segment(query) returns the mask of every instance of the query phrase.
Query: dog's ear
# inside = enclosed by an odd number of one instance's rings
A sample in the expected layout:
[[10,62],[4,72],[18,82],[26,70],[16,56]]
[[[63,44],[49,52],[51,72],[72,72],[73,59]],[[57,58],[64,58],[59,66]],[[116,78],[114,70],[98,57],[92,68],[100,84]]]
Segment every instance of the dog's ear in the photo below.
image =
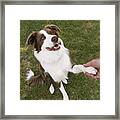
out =
[[28,46],[29,45],[33,45],[34,41],[35,43],[37,32],[33,31],[28,37],[26,41],[26,45]]
[[55,25],[51,24],[50,25],[46,25],[44,28],[48,33],[58,35],[59,37],[59,34],[61,31],[59,27]]

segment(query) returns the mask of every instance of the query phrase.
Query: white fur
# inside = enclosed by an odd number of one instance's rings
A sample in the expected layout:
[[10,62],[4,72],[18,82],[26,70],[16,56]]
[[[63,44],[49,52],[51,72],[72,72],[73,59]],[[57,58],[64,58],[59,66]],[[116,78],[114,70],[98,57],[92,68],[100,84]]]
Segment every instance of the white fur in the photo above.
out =
[[26,77],[27,75],[26,80],[30,80],[31,77],[34,76],[34,72],[30,69],[28,72],[27,70]]
[[63,95],[63,100],[69,100],[69,98],[66,92],[62,83],[61,81],[61,85],[60,88],[59,88],[61,92]]
[[46,72],[48,72],[51,76],[55,82],[59,82],[66,79],[67,77],[68,79],[67,75],[70,68],[71,70],[71,65],[72,67],[69,56],[68,55],[65,50],[61,50],[62,48],[60,50],[56,51],[43,51],[42,53],[42,51],[38,53],[35,51],[34,50],[34,54],[37,59],[41,64],[45,71]]
[[84,72],[85,74],[85,67],[82,65],[75,65],[74,64],[73,69],[69,70],[71,71],[69,72],[78,73]]
[[98,72],[97,71],[94,67],[85,67],[82,65],[74,65],[73,69],[70,70],[70,72],[77,73],[82,73],[80,72],[86,73],[86,72],[91,74],[95,74],[94,75]]
[[54,92],[54,88],[52,83],[49,89],[50,93],[53,94]]
[[86,67],[85,70],[85,72],[92,74],[94,74],[94,76],[97,72],[97,70],[93,67]]

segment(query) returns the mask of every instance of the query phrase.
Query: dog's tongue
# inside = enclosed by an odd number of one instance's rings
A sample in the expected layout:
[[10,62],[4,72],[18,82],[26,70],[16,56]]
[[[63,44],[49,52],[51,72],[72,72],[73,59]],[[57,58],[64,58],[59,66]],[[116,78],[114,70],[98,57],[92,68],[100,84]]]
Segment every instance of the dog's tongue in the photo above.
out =
[[45,48],[49,51],[55,51],[59,49],[60,49],[60,45],[59,47],[58,44],[55,44],[54,46],[50,48],[50,47]]
[[49,51],[52,51],[52,48],[48,47],[45,48]]

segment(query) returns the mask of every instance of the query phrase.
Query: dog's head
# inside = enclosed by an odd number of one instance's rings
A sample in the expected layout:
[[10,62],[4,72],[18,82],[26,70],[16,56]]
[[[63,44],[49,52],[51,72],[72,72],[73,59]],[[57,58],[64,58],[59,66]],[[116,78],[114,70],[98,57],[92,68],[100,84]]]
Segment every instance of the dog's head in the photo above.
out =
[[42,30],[36,32],[32,32],[28,37],[26,43],[28,45],[33,45],[34,49],[38,52],[40,52],[42,50],[52,51],[56,51],[60,49],[63,44],[62,40],[59,38],[60,28],[55,25],[49,25],[45,26]]

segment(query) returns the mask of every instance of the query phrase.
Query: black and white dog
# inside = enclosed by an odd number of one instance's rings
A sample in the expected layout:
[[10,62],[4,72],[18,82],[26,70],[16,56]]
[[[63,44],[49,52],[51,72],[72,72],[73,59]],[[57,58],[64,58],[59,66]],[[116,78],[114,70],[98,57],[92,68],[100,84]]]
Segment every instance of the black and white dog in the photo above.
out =
[[[49,90],[51,94],[53,94],[55,90],[54,87],[54,82],[59,83],[60,83],[59,90],[61,91],[64,100],[68,100],[69,98],[64,88],[63,82],[65,84],[67,84],[68,76],[68,72],[77,73],[84,72],[88,72],[94,74],[96,74],[96,69],[92,67],[88,67],[86,68],[82,65],[76,65],[72,66],[72,64],[70,60],[69,54],[69,50],[66,48],[65,47],[62,40],[59,36],[60,31],[61,31],[59,27],[55,25],[47,25],[41,30],[37,32],[32,32],[28,37],[27,42],[26,40],[27,45],[33,45],[34,49],[34,55],[35,57],[39,62],[43,69],[45,73],[48,73],[53,81],[49,87]],[[27,74],[27,80],[30,80],[34,75],[33,71],[32,70],[28,70],[30,71]]]

